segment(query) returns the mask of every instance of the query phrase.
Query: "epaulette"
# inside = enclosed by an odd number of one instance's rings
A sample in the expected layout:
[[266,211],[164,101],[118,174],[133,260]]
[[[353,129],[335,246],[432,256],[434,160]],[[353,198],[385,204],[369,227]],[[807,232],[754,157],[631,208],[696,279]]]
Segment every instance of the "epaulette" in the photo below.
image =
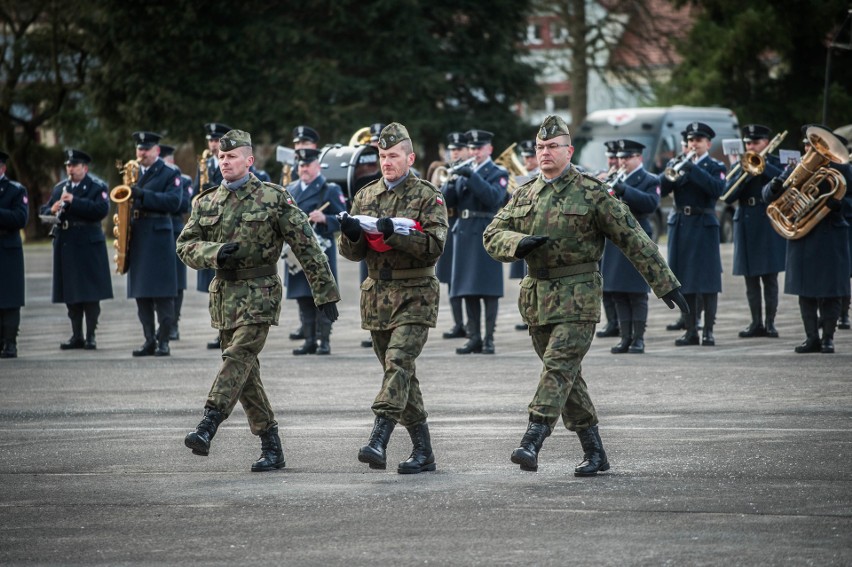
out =
[[608,186],[604,181],[599,179],[591,173],[590,173],[585,170],[578,170],[579,174],[586,179],[593,181],[599,186],[606,185]]
[[286,189],[286,188],[280,185],[271,182],[261,181],[263,185],[276,190],[277,191],[282,193],[289,194]]
[[417,179],[423,184],[430,188],[434,191],[440,193],[440,189],[429,181],[425,179],[421,178]]
[[220,186],[221,185],[216,185],[206,189],[195,195],[193,199],[193,203],[205,195],[213,191],[217,190]]

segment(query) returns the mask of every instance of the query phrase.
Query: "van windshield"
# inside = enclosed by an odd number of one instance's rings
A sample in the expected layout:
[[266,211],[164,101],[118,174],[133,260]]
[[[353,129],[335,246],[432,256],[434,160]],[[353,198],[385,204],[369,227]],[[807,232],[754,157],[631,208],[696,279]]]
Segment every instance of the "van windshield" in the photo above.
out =
[[580,136],[574,139],[575,152],[572,158],[573,163],[582,167],[588,172],[592,174],[608,170],[604,142],[622,137],[626,137],[632,140],[640,143],[646,146],[643,152],[643,158],[646,163],[656,150],[653,146],[654,142],[654,137],[650,135],[639,135],[633,134],[629,136],[589,137]]

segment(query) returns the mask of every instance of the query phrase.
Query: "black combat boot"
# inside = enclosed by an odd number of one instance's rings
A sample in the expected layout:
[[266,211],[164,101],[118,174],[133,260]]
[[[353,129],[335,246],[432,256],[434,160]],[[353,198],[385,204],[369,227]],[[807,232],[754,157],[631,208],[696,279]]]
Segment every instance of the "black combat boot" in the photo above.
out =
[[852,297],[848,296],[843,296],[841,299],[841,311],[840,316],[837,323],[837,329],[845,330],[849,330],[852,326],[850,323],[849,310],[850,312],[850,300],[852,300]]
[[442,336],[444,339],[465,338],[467,335],[463,325],[461,323],[457,323],[447,332],[443,332]]
[[715,339],[712,326],[707,325],[703,331],[702,340],[702,346],[715,346]]
[[584,451],[584,459],[575,469],[575,476],[593,476],[599,471],[607,471],[610,467],[602,443],[597,426],[593,426],[583,431],[578,431],[577,433]]
[[456,353],[462,355],[473,353],[481,353],[483,345],[481,334],[480,312],[475,313],[476,317],[474,318],[473,314],[469,312],[468,315],[468,327],[467,331],[468,341],[461,347],[456,349]]
[[779,334],[774,324],[776,315],[776,309],[773,309],[767,306],[767,310],[765,322],[766,336],[770,338],[778,338]]
[[620,333],[621,338],[620,342],[611,348],[611,354],[619,354],[628,352],[632,339],[632,332],[633,330],[632,321],[619,321]]
[[207,349],[210,349],[221,350],[221,340],[219,336],[217,336],[214,340],[207,343]]
[[17,358],[16,338],[7,338],[3,340],[2,349],[0,352],[0,358]]
[[216,432],[219,425],[225,418],[223,414],[217,410],[210,408],[205,408],[203,418],[194,431],[189,433],[185,438],[185,445],[192,450],[193,454],[204,456],[208,456],[211,442]]
[[666,331],[677,331],[686,329],[685,317],[682,314],[681,317],[675,322],[671,324],[666,325]]
[[261,472],[284,468],[285,464],[283,451],[277,425],[269,428],[264,432],[260,434],[262,451],[260,457],[251,467],[251,472]]
[[495,354],[494,335],[496,328],[496,323],[498,307],[498,298],[494,297],[485,297],[485,335],[482,348],[482,354]]
[[72,334],[69,340],[60,343],[60,350],[83,349],[85,346],[85,341],[83,337],[83,315],[81,311],[79,314],[75,314],[71,316]]
[[[821,346],[819,334],[819,320],[815,311],[810,309],[805,309],[800,307],[801,315],[804,328],[806,333],[806,337],[805,341],[794,349],[796,353],[816,353],[821,352]],[[800,306],[802,300],[800,298]]]
[[317,352],[316,333],[316,319],[312,320],[304,320],[302,330],[305,336],[304,343],[299,347],[292,351],[293,355],[303,355],[314,354]]
[[359,450],[358,459],[360,462],[369,464],[369,467],[373,469],[386,469],[386,450],[389,439],[395,426],[395,422],[383,416],[376,416],[373,429],[368,444]]
[[316,355],[328,355],[331,353],[330,346],[330,336],[332,324],[324,315],[318,314],[317,326],[319,341],[316,350]]
[[641,354],[645,352],[644,334],[646,329],[646,321],[633,321],[633,338],[628,350],[629,353],[634,354]]
[[600,338],[615,337],[620,335],[620,329],[619,322],[616,318],[610,319],[608,318],[606,325],[600,330],[596,332],[596,336]]
[[149,356],[153,356],[157,347],[155,329],[152,327],[143,327],[143,332],[145,337],[145,341],[139,349],[132,351],[132,355],[135,357]]
[[413,444],[413,449],[411,455],[406,461],[399,463],[398,468],[398,474],[415,474],[417,473],[436,470],[434,455],[432,450],[428,426],[425,422],[421,424],[407,428]]
[[697,329],[697,315],[694,310],[693,307],[695,303],[695,296],[691,294],[686,298],[690,308],[690,313],[683,315],[686,331],[681,337],[675,340],[675,346],[688,346],[699,345],[700,341]]
[[522,439],[519,447],[512,452],[511,459],[512,462],[520,465],[521,470],[532,471],[536,471],[538,467],[537,460],[539,451],[540,451],[544,441],[551,433],[551,429],[548,424],[534,421],[530,421],[527,430]]
[[822,353],[835,353],[835,349],[833,339],[835,333],[837,322],[835,318],[831,317],[824,320],[822,326],[822,336],[821,347],[820,349]]
[[741,338],[761,337],[766,336],[767,333],[762,321],[762,311],[759,294],[756,298],[752,297],[747,297],[752,319],[750,324],[744,329],[737,334]]
[[170,348],[168,339],[164,339],[159,341],[153,355],[160,357],[163,356],[170,356]]

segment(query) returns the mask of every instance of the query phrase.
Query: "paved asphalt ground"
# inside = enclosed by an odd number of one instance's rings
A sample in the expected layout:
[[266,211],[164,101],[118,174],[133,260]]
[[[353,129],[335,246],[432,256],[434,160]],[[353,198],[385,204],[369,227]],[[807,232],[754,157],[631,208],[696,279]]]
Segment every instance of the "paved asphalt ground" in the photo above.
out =
[[[113,276],[115,300],[104,302],[97,351],[60,351],[57,345],[71,334],[64,306],[50,304],[50,247],[40,244],[26,246],[28,306],[24,307],[19,359],[0,362],[0,564],[339,565],[852,565],[852,331],[838,331],[835,355],[793,353],[804,336],[795,298],[782,295],[778,325],[781,339],[738,339],[737,332],[749,322],[742,279],[730,276],[732,248],[723,244],[724,286],[716,329],[717,347],[676,348],[665,326],[677,316],[652,297],[646,355],[610,355],[615,339],[595,339],[583,369],[601,418],[601,432],[613,469],[595,478],[576,479],[571,473],[582,455],[577,437],[560,426],[545,443],[538,473],[521,471],[508,460],[527,426],[526,406],[533,393],[540,367],[526,333],[515,331],[517,282],[508,280],[496,334],[497,355],[455,355],[461,340],[441,340],[451,318],[444,297],[439,322],[418,364],[438,465],[437,472],[406,476],[369,469],[355,458],[368,437],[373,419],[369,406],[380,382],[379,363],[359,342],[368,335],[358,324],[357,265],[341,260],[342,314],[333,332],[331,357],[293,357],[287,335],[296,325],[296,302],[285,302],[281,326],[273,329],[261,358],[263,378],[280,423],[288,467],[275,473],[250,473],[249,466],[259,456],[259,440],[250,434],[240,406],[220,429],[208,458],[194,456],[183,444],[183,436],[196,425],[220,358],[203,345],[212,338],[204,294],[188,290],[180,326],[181,336],[168,359],[133,359],[129,353],[143,342],[134,303],[125,299],[125,278]],[[389,463],[405,460],[410,450],[408,435],[401,427],[390,440]]]

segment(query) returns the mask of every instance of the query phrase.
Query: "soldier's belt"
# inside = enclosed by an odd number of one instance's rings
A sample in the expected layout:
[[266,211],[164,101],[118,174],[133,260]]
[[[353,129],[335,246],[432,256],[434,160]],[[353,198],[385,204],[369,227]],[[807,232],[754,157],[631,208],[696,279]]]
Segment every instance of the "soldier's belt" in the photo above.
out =
[[398,280],[432,276],[435,276],[435,266],[428,266],[430,267],[406,269],[381,269],[377,270],[373,269],[368,269],[368,276],[373,279],[380,280]]
[[456,210],[457,209],[448,207],[447,210],[447,214],[448,218],[455,218],[456,216]]
[[97,221],[67,221],[62,224],[62,229],[67,230],[68,228],[87,227],[101,227],[101,223]]
[[700,208],[700,207],[685,206],[676,208],[676,212],[689,216],[694,215],[698,215],[706,213],[711,214],[715,214],[715,210],[713,209]]
[[142,211],[137,209],[133,211],[133,219],[146,218],[171,218],[171,213],[166,213],[147,211]]
[[253,268],[230,270],[221,270],[217,269],[215,272],[216,277],[225,281],[232,281],[252,279],[266,276],[275,275],[278,273],[277,265],[269,265]]
[[459,211],[459,215],[461,219],[476,218],[487,218],[491,219],[494,217],[494,213],[470,210],[471,209],[464,209]]
[[598,262],[588,262],[585,263],[567,266],[555,267],[551,268],[545,267],[534,268],[527,265],[528,276],[534,279],[552,279],[585,273],[594,272],[598,271]]

